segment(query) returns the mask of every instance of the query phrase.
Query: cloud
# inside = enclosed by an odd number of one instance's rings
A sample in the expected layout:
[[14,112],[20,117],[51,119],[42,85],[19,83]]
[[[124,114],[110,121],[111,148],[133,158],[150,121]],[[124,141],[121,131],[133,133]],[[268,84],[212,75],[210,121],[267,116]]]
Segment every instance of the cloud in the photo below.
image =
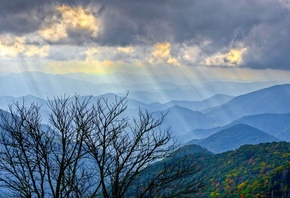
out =
[[246,52],[247,48],[242,48],[236,49],[238,48],[233,48],[232,50],[231,48],[228,52],[224,53],[217,53],[211,56],[206,58],[205,60],[201,62],[201,65],[216,66],[236,66],[240,65],[243,61],[243,54]]
[[244,57],[244,66],[248,66],[250,67],[259,69],[268,68],[285,69],[290,70],[290,44],[289,46],[290,40],[290,26],[285,24],[290,22],[290,15],[286,15],[284,19],[276,22],[275,24],[260,24],[252,28],[251,32],[245,37],[244,42],[247,47],[247,52]]
[[[290,17],[290,6],[289,0],[260,0],[244,1],[220,0],[210,1],[188,0],[162,0],[158,1],[150,0],[109,0],[88,0],[84,1],[74,0],[51,1],[37,0],[14,0],[12,1],[0,1],[0,36],[7,34],[22,37],[32,34],[39,37],[40,48],[46,44],[50,44],[50,52],[57,51],[52,49],[56,46],[68,45],[73,47],[102,48],[105,52],[94,53],[92,58],[102,61],[110,57],[115,61],[122,59],[126,62],[145,62],[150,60],[152,64],[162,64],[177,65],[182,64],[193,66],[199,63],[205,63],[229,65],[259,69],[269,68],[290,70],[289,64],[290,60],[290,29],[289,25]],[[13,45],[9,45],[4,53],[8,56],[23,55],[25,51],[19,52]],[[242,43],[243,46],[236,46],[236,43]],[[244,47],[248,50],[241,52]],[[53,58],[51,52],[48,57]],[[110,49],[113,53],[109,54]],[[31,51],[35,51],[32,47]]]
[[37,31],[41,23],[42,14],[47,14],[47,9],[43,6],[41,12],[37,9],[36,8],[38,4],[42,1],[32,0],[14,0],[12,1],[0,1],[0,33],[5,33],[21,35],[25,33],[29,33],[35,31]]
[[30,46],[26,46],[26,51],[24,53],[25,56],[30,57],[39,57],[43,58],[48,56],[50,48],[50,47],[46,45],[47,46],[37,47],[39,46],[28,45]]
[[12,58],[20,56],[29,57],[40,57],[42,58],[48,56],[48,55],[50,48],[48,45],[40,46],[27,43],[26,38],[22,37],[18,37],[6,34],[7,35],[2,35],[0,38],[0,58]]
[[130,54],[134,52],[134,48],[129,46],[130,47],[118,47],[117,50],[121,52],[126,54]]
[[185,47],[180,49],[182,49],[181,52],[181,57],[185,62],[185,64],[196,64],[198,62],[201,51],[201,49],[197,46],[183,46]]
[[279,1],[282,5],[283,6],[287,8],[288,9],[290,9],[290,1],[288,0],[279,0]]
[[4,58],[7,57],[15,57],[19,54],[23,53],[25,49],[24,45],[25,39],[20,37],[18,37],[12,38],[11,36],[7,35],[2,35],[2,37],[0,39],[0,57]]
[[[289,47],[284,44],[290,42],[290,34],[286,34],[281,37],[281,32],[289,32],[290,13],[288,7],[290,1],[282,0],[278,1],[272,0],[265,0],[241,1],[237,2],[229,0],[213,1],[184,0],[180,1],[168,0],[164,4],[164,1],[148,1],[143,0],[133,3],[132,0],[127,0],[121,1],[113,0],[104,3],[105,8],[100,17],[102,24],[102,30],[97,42],[102,45],[113,46],[141,45],[145,44],[153,45],[157,43],[164,43],[169,42],[172,46],[190,42],[200,50],[198,53],[204,60],[214,56],[218,59],[218,64],[231,65],[238,65],[242,67],[259,68],[263,69],[265,68],[290,69],[289,62],[290,62]],[[222,52],[221,49],[231,49],[236,47],[231,43],[242,43],[247,50],[243,54],[243,62],[239,59],[235,61],[232,60],[230,54],[234,59],[236,53],[230,53],[228,58],[223,56],[226,52]],[[261,35],[253,33],[259,27],[263,27],[268,26],[260,31],[262,35],[267,34],[265,40],[269,43],[261,43]],[[176,60],[181,63],[186,63],[186,56],[179,55]],[[200,43],[204,40],[210,41],[209,45],[203,47]],[[188,60],[187,63],[192,64],[197,60]],[[269,51],[277,51],[273,53],[269,56]],[[221,53],[221,58],[216,56]]]
[[165,64],[176,65],[176,66],[180,65],[180,64],[176,58],[172,57],[171,52],[171,44],[168,42],[164,43],[158,43],[153,46],[153,49],[151,55],[152,55],[149,60],[149,63],[154,64]]
[[82,44],[88,42],[90,42],[97,37],[100,30],[100,24],[97,17],[99,9],[100,9],[98,5],[92,1],[87,1],[65,0],[60,1],[26,0],[15,0],[11,1],[0,1],[0,34],[11,34],[19,36],[23,36],[26,34],[36,34],[40,35],[42,39],[51,44]]
[[242,49],[231,49],[225,56],[225,62],[230,64],[231,65],[238,65],[242,63],[243,59],[242,57],[245,52],[248,49],[244,48],[240,48]]
[[[97,19],[91,12],[91,10],[80,7],[72,7],[64,5],[56,7],[57,13],[38,31],[39,35],[46,41],[51,43],[65,41],[73,43],[78,43],[81,37],[92,38],[96,38],[100,31],[100,25]],[[70,37],[70,39],[67,38]]]
[[80,53],[84,54],[85,58],[82,60],[89,61],[100,61],[111,60],[111,61],[128,63],[132,64],[137,65],[147,64],[152,51],[152,46],[130,46],[126,47],[106,46],[101,46],[95,45],[97,46],[88,47],[82,52]]

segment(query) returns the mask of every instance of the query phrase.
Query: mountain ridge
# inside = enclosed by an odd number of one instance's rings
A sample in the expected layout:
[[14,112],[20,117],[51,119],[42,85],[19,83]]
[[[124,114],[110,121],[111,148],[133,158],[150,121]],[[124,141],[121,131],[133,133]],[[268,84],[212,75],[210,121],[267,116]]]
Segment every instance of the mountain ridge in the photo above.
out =
[[188,144],[196,144],[201,146],[205,148],[214,153],[220,153],[236,149],[243,145],[248,144],[257,144],[267,142],[282,141],[277,138],[266,133],[258,129],[245,124],[238,124],[228,128],[220,131],[204,139],[198,140],[193,140],[187,143]]
[[281,85],[277,85],[242,95],[236,97],[218,107],[214,107],[205,111],[205,114],[212,117],[216,120],[219,125],[224,125],[229,123],[243,116],[260,114],[269,113],[290,113],[290,84],[285,84]]

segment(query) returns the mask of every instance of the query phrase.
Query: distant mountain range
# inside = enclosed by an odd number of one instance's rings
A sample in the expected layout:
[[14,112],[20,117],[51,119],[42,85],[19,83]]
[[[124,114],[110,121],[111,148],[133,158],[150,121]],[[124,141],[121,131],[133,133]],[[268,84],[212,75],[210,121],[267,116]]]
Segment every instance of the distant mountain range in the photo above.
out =
[[201,146],[205,148],[214,153],[220,153],[236,149],[243,145],[248,144],[257,144],[261,143],[282,141],[256,128],[243,124],[238,124],[228,128],[220,131],[204,139],[198,140],[193,140],[187,143],[190,144],[196,144]]
[[189,130],[193,128],[194,127],[204,127],[206,126],[210,128],[214,126],[215,125],[210,125],[213,121],[202,113],[197,111],[193,111],[189,109],[183,107],[177,106],[173,106],[166,110],[162,111],[157,111],[153,113],[154,117],[159,119],[160,115],[164,115],[167,114],[164,122],[162,126],[163,129],[170,128],[173,133],[173,136],[180,140],[181,141],[183,141],[183,135],[187,134]]
[[177,100],[173,100],[169,102],[167,102],[163,104],[156,102],[158,103],[152,103],[151,105],[160,110],[165,110],[169,108],[174,106],[178,106],[182,107],[195,111],[203,111],[213,107],[219,106],[227,102],[233,98],[235,98],[232,96],[220,94],[217,94],[207,99],[200,101],[195,101]]
[[287,129],[290,129],[290,115],[289,113],[285,114],[274,114],[270,113],[268,114],[264,114],[245,116],[234,121],[229,124],[222,126],[216,127],[209,129],[194,129],[188,134],[196,139],[200,139],[205,138],[224,129],[226,129],[238,124],[246,124],[256,128],[276,137],[283,140],[290,141],[289,137],[284,136],[281,134],[287,134]]
[[64,75],[50,74],[38,72],[24,72],[22,73],[17,73],[4,75],[0,76],[0,82],[2,86],[0,92],[0,96],[9,96],[18,97],[28,95],[33,95],[45,99],[52,96],[58,96],[63,94],[72,95],[76,94],[83,95],[95,95],[95,96],[107,93],[115,93],[122,96],[124,96],[129,90],[131,99],[134,99],[142,102],[149,103],[159,102],[164,103],[174,100],[201,101],[218,94],[235,96],[247,93],[277,84],[280,84],[284,82],[224,82],[220,81],[212,82],[201,82],[194,84],[190,83],[186,85],[180,85],[173,82],[160,81],[157,77],[153,82],[141,80],[141,77],[137,75],[120,74],[120,79],[110,78],[110,74],[106,78],[101,75],[93,75],[81,73],[69,74]]
[[[152,83],[140,80],[140,83],[118,83],[118,79],[105,79],[104,77],[85,74],[54,75],[36,72],[23,73],[0,76],[0,82],[2,86],[0,90],[0,113],[9,116],[8,112],[9,104],[18,103],[27,107],[32,103],[39,105],[43,123],[42,129],[47,131],[50,110],[47,102],[58,96],[70,96],[79,95],[81,101],[90,97],[91,105],[97,103],[102,97],[108,104],[127,96],[126,101],[127,108],[121,117],[132,118],[138,116],[139,111],[149,111],[156,120],[166,114],[164,122],[160,129],[170,129],[175,140],[179,141],[183,146],[171,154],[167,159],[175,160],[182,156],[189,156],[204,168],[199,176],[207,181],[209,186],[207,191],[199,193],[200,197],[269,197],[269,193],[281,192],[281,184],[290,183],[290,143],[280,141],[290,141],[290,84],[281,84],[277,82],[211,82],[196,84],[179,85],[172,82],[159,81]],[[138,75],[133,76],[127,75],[122,77],[122,82],[129,82],[128,78],[138,79]]]
[[216,120],[217,124],[222,125],[227,124],[235,120],[244,116],[251,115],[263,114],[268,113],[290,113],[290,84],[286,84],[282,85],[278,85],[256,91],[243,95],[234,98],[228,102],[220,106],[209,109],[205,111],[205,115],[211,117]]
[[[0,76],[0,83],[8,86],[1,86],[0,95],[0,109],[7,110],[9,104],[14,102],[23,103],[27,106],[33,102],[41,105],[40,111],[44,123],[48,120],[49,109],[47,105],[47,98],[53,100],[55,96],[60,96],[65,93],[67,97],[79,94],[81,99],[86,98],[91,96],[91,102],[94,103],[101,98],[106,98],[109,103],[115,101],[116,97],[119,98],[129,94],[126,99],[128,107],[123,116],[131,118],[136,116],[139,110],[151,112],[155,118],[160,118],[161,115],[167,115],[163,125],[161,129],[166,129],[170,127],[174,137],[183,143],[193,139],[203,139],[205,146],[210,141],[218,141],[213,139],[205,140],[211,137],[217,138],[223,134],[231,136],[230,130],[238,130],[233,126],[239,126],[239,128],[252,127],[249,131],[254,131],[253,134],[257,135],[258,140],[263,142],[262,134],[252,128],[259,130],[270,140],[283,140],[290,141],[290,84],[277,85],[265,88],[264,87],[278,82],[254,82],[250,83],[232,82],[212,82],[202,85],[177,85],[173,83],[163,82],[159,82],[154,85],[150,84],[123,85],[105,82],[101,85],[101,80],[94,81],[94,76],[86,75],[89,79],[85,80],[81,80],[80,75],[75,74],[65,75],[54,75],[35,72]],[[243,144],[244,140],[237,140],[237,145]],[[242,95],[234,96],[239,93],[243,93]],[[219,133],[224,130],[228,132]],[[220,152],[223,150],[215,150]]]

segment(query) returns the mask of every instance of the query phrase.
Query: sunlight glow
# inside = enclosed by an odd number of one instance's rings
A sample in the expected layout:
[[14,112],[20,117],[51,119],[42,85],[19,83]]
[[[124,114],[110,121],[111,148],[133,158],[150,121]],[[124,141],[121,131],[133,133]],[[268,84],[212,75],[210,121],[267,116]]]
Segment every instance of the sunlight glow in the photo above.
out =
[[120,62],[113,62],[108,60],[104,61],[99,61],[93,60],[95,61],[50,61],[48,64],[47,72],[58,73],[56,74],[74,73],[83,72],[81,73],[100,74],[109,74],[113,72],[114,67],[117,67],[123,64]]
[[127,54],[132,54],[130,53],[134,52],[134,48],[132,47],[119,47],[116,49],[120,52]]
[[42,58],[47,56],[49,52],[50,47],[48,46],[39,47],[31,45],[32,46],[27,46],[27,50],[24,54],[28,57],[32,57],[36,55]]
[[227,62],[234,65],[239,65],[242,61],[242,57],[244,53],[247,49],[248,48],[244,48],[240,49],[231,49],[226,55],[226,62]]
[[0,58],[11,57],[15,57],[24,51],[25,49],[24,45],[25,39],[21,37],[13,37],[9,35],[2,35],[0,38]]
[[100,23],[90,11],[81,7],[75,7],[75,8],[64,5],[55,8],[61,14],[61,18],[57,18],[55,15],[52,19],[52,24],[49,23],[45,26],[38,32],[41,37],[47,41],[52,42],[56,42],[62,39],[67,38],[70,31],[79,32],[85,33],[92,37],[97,37],[99,33],[100,29]]
[[243,59],[242,60],[243,55],[247,49],[248,48],[232,48],[234,49],[230,49],[227,53],[217,53],[211,56],[206,58],[201,64],[211,66],[237,66],[242,63]]
[[26,39],[23,37],[19,37],[6,34],[7,35],[1,35],[0,40],[0,58],[14,58],[18,56],[35,57],[40,57],[42,58],[47,56],[49,52],[50,48],[48,45],[39,46],[37,45],[30,44],[26,44]]
[[168,42],[164,43],[157,43],[157,44],[153,46],[152,56],[149,60],[149,63],[154,64],[162,64],[167,63],[167,64],[179,66],[180,64],[176,58],[172,57],[171,52],[171,44]]

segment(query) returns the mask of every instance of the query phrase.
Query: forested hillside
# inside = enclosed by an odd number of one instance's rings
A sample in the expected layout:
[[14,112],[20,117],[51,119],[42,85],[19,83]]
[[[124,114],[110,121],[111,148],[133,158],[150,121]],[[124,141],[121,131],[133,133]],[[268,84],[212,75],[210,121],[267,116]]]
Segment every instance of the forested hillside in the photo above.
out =
[[[223,198],[225,197],[236,198],[246,198],[250,197],[265,198],[269,197],[274,198],[290,197],[290,143],[284,142],[276,142],[274,143],[262,143],[258,145],[245,145],[236,150],[214,155],[214,154],[199,146],[195,145],[187,145],[177,150],[174,154],[163,161],[177,161],[183,159],[187,159],[183,162],[189,162],[193,159],[196,163],[195,167],[202,170],[199,172],[195,172],[190,176],[185,176],[182,178],[188,182],[192,182],[192,185],[196,185],[195,181],[201,181],[204,183],[199,183],[200,187],[199,192],[194,192],[188,196],[188,194],[180,197]],[[143,181],[147,174],[154,174],[160,167],[162,163],[158,162],[150,167],[139,181]]]
[[200,197],[284,197],[289,197],[290,193],[289,189],[290,185],[290,144],[285,142],[278,143],[264,143],[257,145],[245,145],[234,151],[227,152],[209,157],[200,162],[204,165],[203,174],[205,175],[207,186],[204,190],[200,192]]

